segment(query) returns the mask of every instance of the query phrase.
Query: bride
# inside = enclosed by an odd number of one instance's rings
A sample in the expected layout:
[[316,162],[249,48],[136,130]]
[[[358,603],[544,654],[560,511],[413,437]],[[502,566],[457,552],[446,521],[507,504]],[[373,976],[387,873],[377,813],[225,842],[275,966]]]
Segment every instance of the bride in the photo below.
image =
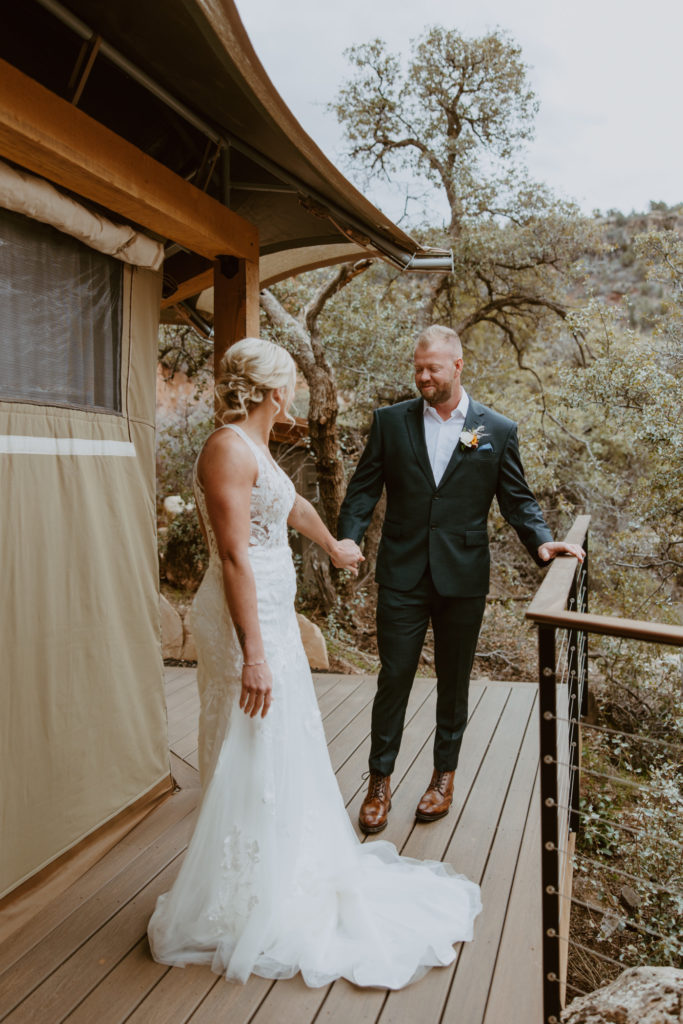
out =
[[292,403],[296,368],[287,351],[269,342],[249,337],[231,347],[223,358],[216,390],[224,424],[210,435],[194,467],[194,484],[198,511],[210,554],[209,566],[193,603],[192,628],[199,654],[198,680],[201,702],[199,745],[203,796],[197,823],[179,874],[170,891],[160,896],[147,929],[153,958],[177,966],[206,963],[229,979],[244,982],[251,973],[270,978],[292,977],[299,970],[308,986],[322,986],[341,976],[358,985],[397,989],[419,978],[429,967],[453,962],[455,942],[471,939],[474,919],[481,908],[478,887],[443,864],[401,858],[392,844],[382,841],[360,844],[349,820],[328,756],[322,723],[294,609],[295,575],[287,537],[288,525],[322,546],[335,566],[356,572],[363,555],[352,541],[335,541],[309,502],[296,494],[292,483],[268,453],[268,440],[275,418]]

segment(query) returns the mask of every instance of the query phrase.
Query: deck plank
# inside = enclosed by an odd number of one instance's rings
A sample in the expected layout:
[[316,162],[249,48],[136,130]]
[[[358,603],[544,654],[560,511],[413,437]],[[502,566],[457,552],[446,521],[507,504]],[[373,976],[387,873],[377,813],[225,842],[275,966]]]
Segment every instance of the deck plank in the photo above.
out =
[[[508,909],[509,896],[513,882],[529,810],[530,798],[538,766],[538,749],[536,721],[530,708],[530,716],[520,752],[493,839],[481,884],[485,909],[477,923],[476,942],[464,944],[461,949],[454,979],[445,1008],[445,1018],[459,1015],[470,1024],[482,1024],[488,995],[497,960],[500,940]],[[523,916],[518,922],[520,929],[520,947],[518,984],[523,985],[527,977],[523,965]],[[522,1019],[514,1020],[511,1008],[507,1019],[510,1024],[533,1024]]]
[[177,874],[180,859],[177,855],[113,916],[70,955],[65,958],[39,986],[32,991],[5,1019],[10,1024],[34,1024],[41,1022],[60,1024],[110,971],[136,944],[144,933],[158,896],[169,888]]
[[374,691],[370,687],[366,679],[359,677],[364,680],[345,696],[343,700],[332,710],[325,713],[323,719],[325,734],[328,743],[332,741],[347,725],[369,705],[372,700]]
[[[429,836],[429,829],[437,828],[443,834],[446,819],[428,824],[420,824],[415,822],[415,809],[430,777],[433,764],[431,738],[434,725],[434,698],[421,708],[423,741],[419,756],[410,762],[410,770],[393,775],[397,780],[395,802],[389,818],[389,823],[380,837],[394,843],[403,853],[414,828]],[[502,716],[509,694],[508,688],[472,687],[470,699],[470,722],[465,732],[460,763],[456,777],[458,781],[454,802],[449,818],[457,819],[467,798],[489,738]],[[387,992],[375,990],[360,990],[351,985],[337,982],[327,1000],[321,1019],[327,1020],[325,1013],[337,1024],[352,1020],[356,1024],[369,1024],[380,1017],[388,997]],[[390,994],[396,1005],[400,1000],[401,992],[395,992]],[[358,991],[365,992],[361,1000],[357,996]],[[360,1014],[360,1020],[356,1022],[356,1013]],[[413,1023],[410,1016],[404,1019]],[[431,1020],[418,1016],[419,1020]]]
[[100,860],[78,881],[44,908],[18,931],[12,934],[0,947],[0,992],[4,991],[8,973],[13,970],[15,964],[32,949],[41,943],[74,912],[82,910],[86,903],[130,865],[137,857],[146,855],[146,851],[166,833],[170,827],[194,811],[198,801],[199,792],[197,775],[172,754],[171,766],[174,777],[182,789],[164,802],[151,814],[144,819]]
[[[188,1019],[188,1024],[237,1024],[245,1024],[252,1021],[254,1014],[272,989],[274,983],[270,980],[252,976],[246,985],[223,982],[213,985],[205,999]],[[295,1024],[283,1016],[279,1024]],[[307,1024],[305,1020],[296,1024]]]
[[180,820],[175,822],[109,881],[99,888],[66,917],[38,944],[33,947],[0,977],[0,1015],[7,1012],[31,991],[37,988],[59,969],[64,960],[77,952],[101,929],[115,919],[121,907],[135,901],[157,877],[158,873],[172,865],[174,878],[180,863],[174,863],[180,850],[184,849],[194,826],[194,813],[198,800],[198,790],[193,790],[185,802],[186,812]]
[[149,946],[146,938],[142,938],[137,943],[75,1009],[64,1018],[70,1024],[92,1024],[105,1021],[109,1024],[123,1024],[147,994],[160,980],[169,969],[154,962],[150,955]]
[[184,1024],[200,1006],[214,986],[224,987],[223,980],[204,966],[193,965],[182,969],[167,968],[162,978],[146,995],[138,1004],[134,1011],[126,1018],[126,1024]]
[[[455,965],[430,971],[423,980],[399,992],[359,989],[342,980],[324,988],[308,989],[300,977],[275,982],[253,977],[243,986],[225,982],[203,966],[175,970],[152,962],[144,932],[158,893],[168,888],[176,874],[194,822],[199,795],[197,772],[177,754],[196,759],[197,700],[192,668],[167,668],[170,723],[185,731],[174,744],[173,771],[182,788],[139,825],[79,881],[47,907],[43,920],[33,920],[7,942],[10,966],[0,974],[0,1010],[14,1006],[6,1019],[12,1024],[44,1022],[78,1024],[213,1024],[220,1019],[235,1024],[409,1024],[458,1019],[465,1024],[539,1024],[541,986],[538,797],[532,795],[537,766],[534,684],[472,683],[469,724],[464,738],[453,806],[448,817],[429,825],[416,823],[413,810],[431,775],[435,701],[434,680],[417,679],[411,695],[401,749],[394,774],[394,806],[382,838],[395,842],[405,855],[446,860],[482,885],[483,912],[476,922],[474,942],[460,947]],[[362,781],[369,747],[370,703],[375,693],[374,677],[325,675],[315,678],[333,765],[353,822],[366,789]]]
[[[346,729],[337,735],[328,746],[331,761],[346,803],[359,791],[364,791],[367,787],[363,780],[363,775],[367,772],[370,741],[370,712],[369,707],[366,713],[355,718]],[[412,749],[414,728],[410,727],[415,715],[428,699],[430,692],[430,687],[414,687],[409,699],[406,716],[406,731],[403,736],[406,747]]]
[[189,697],[198,693],[195,679],[189,679],[172,692],[166,691],[166,702],[167,712],[173,710],[183,703]]
[[[457,821],[448,817],[434,823],[414,829],[403,851],[407,855],[419,858],[442,859],[452,864],[458,871],[474,881],[481,882],[508,786],[528,719],[532,699],[530,694],[512,688],[508,699]],[[416,1019],[440,1021],[459,960],[451,967],[432,970],[422,980],[406,989],[390,994],[378,1019],[383,1024],[408,1024]],[[481,917],[475,925],[474,945],[477,941]],[[491,766],[491,772],[486,769],[487,759]],[[483,891],[482,902],[487,897]]]
[[[509,1020],[511,1024],[541,1024],[543,1017],[542,948],[541,834],[540,825],[540,794],[539,779],[537,775],[531,799],[524,837],[517,866],[484,1018],[485,1024],[498,1024],[502,1020]],[[514,1018],[510,1011],[510,992],[515,992]]]

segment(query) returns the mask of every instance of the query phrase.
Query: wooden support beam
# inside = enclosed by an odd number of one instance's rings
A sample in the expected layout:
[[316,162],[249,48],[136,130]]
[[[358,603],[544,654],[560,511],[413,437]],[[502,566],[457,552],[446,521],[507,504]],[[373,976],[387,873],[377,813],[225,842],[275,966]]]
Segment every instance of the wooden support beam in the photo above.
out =
[[174,292],[162,300],[161,305],[162,310],[169,308],[175,305],[179,302],[197,295],[204,290],[213,286],[214,280],[214,270],[212,267],[180,283]]
[[223,254],[253,261],[258,261],[258,234],[254,226],[180,177],[133,145],[6,62],[0,60],[0,154],[28,169],[93,201],[154,232],[212,260]]
[[230,346],[243,337],[259,337],[259,271],[258,262],[243,260],[225,260],[214,263],[214,373],[216,373],[222,356]]

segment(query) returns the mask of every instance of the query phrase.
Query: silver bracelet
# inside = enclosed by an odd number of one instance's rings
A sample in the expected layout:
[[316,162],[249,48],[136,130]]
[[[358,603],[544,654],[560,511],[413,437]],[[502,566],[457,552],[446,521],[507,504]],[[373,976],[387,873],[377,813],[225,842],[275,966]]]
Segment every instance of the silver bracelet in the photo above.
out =
[[246,662],[247,661],[243,662],[243,667],[253,667],[266,664],[266,659],[261,660],[255,661],[250,663]]

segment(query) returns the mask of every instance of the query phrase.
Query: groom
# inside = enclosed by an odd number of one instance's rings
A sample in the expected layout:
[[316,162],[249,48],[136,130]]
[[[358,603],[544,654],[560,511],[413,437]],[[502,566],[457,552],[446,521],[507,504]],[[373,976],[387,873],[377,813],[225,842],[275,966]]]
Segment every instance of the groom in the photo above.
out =
[[339,518],[338,536],[360,542],[384,487],[387,494],[387,506],[375,572],[378,584],[377,637],[381,666],[372,712],[369,790],[360,811],[359,826],[366,835],[384,829],[391,804],[390,778],[400,744],[408,699],[430,619],[433,627],[437,695],[433,777],[416,810],[417,820],[431,822],[447,814],[452,800],[454,776],[468,713],[468,685],[489,584],[488,513],[494,497],[533,559],[541,566],[562,551],[584,560],[581,547],[553,541],[541,511],[526,482],[518,450],[516,423],[471,399],[460,383],[464,355],[458,334],[446,327],[433,325],[420,334],[414,354],[415,382],[422,397],[375,410],[368,443],[348,487]]

